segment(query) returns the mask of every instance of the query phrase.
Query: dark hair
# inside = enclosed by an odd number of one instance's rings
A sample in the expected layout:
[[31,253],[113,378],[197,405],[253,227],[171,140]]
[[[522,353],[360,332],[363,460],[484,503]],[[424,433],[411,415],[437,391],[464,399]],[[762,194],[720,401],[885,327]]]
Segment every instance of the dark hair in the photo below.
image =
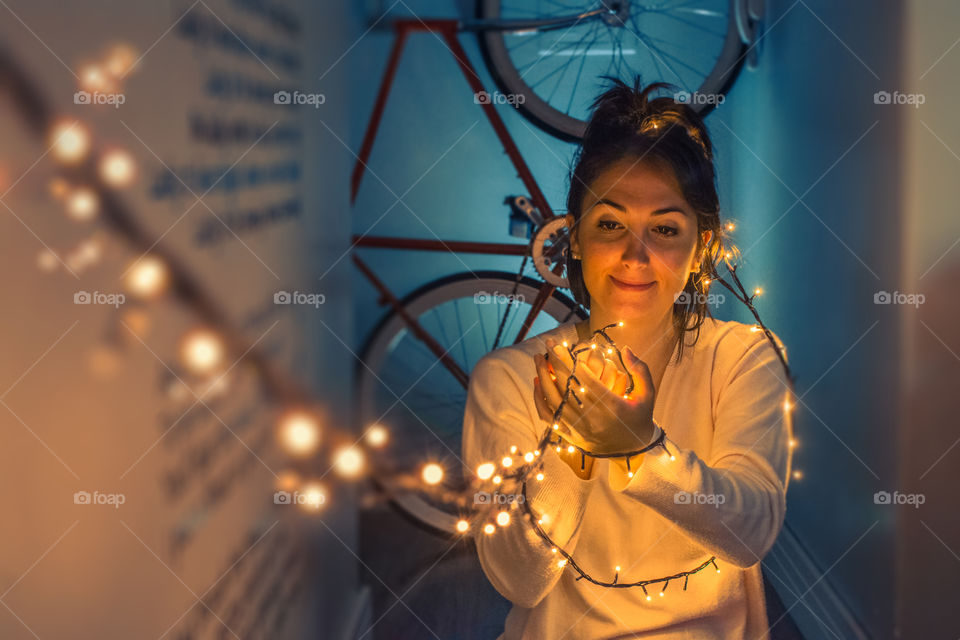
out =
[[[697,219],[697,253],[701,255],[700,270],[690,276],[673,310],[674,329],[680,342],[678,361],[682,355],[686,331],[697,331],[691,347],[697,342],[704,317],[711,315],[706,302],[704,279],[714,277],[717,257],[724,255],[725,242],[719,214],[719,202],[716,188],[712,145],[706,128],[699,114],[686,104],[677,102],[671,97],[649,98],[658,89],[675,89],[667,83],[657,82],[643,88],[638,76],[632,88],[619,79],[606,77],[613,84],[595,100],[584,138],[574,157],[574,165],[569,177],[567,212],[573,215],[576,229],[582,215],[581,207],[590,185],[608,167],[626,158],[657,164],[671,169],[680,185],[683,196],[695,211]],[[590,297],[584,283],[581,263],[567,251],[566,268],[571,290],[577,302],[589,310]],[[704,246],[702,233],[713,232],[709,244]],[[691,315],[695,320],[693,326],[689,326]]]

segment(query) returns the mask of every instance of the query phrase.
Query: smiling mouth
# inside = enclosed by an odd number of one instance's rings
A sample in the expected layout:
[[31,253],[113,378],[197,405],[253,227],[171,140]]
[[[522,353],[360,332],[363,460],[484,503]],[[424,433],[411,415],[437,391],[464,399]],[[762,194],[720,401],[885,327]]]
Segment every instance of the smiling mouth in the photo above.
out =
[[644,291],[652,288],[656,281],[654,281],[647,283],[629,283],[619,280],[611,275],[610,278],[613,283],[619,288],[631,291]]

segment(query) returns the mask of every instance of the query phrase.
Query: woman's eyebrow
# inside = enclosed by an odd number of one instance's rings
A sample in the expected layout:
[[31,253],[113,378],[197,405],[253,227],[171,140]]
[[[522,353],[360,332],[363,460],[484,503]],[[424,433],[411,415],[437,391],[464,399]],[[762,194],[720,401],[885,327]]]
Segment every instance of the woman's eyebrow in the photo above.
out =
[[[601,198],[588,209],[588,211],[599,205],[603,204],[609,206],[625,213],[627,212],[627,208],[625,206],[607,198]],[[652,216],[661,215],[668,213],[675,212],[685,215],[689,215],[686,211],[679,207],[673,206],[667,206],[654,210],[651,214]]]

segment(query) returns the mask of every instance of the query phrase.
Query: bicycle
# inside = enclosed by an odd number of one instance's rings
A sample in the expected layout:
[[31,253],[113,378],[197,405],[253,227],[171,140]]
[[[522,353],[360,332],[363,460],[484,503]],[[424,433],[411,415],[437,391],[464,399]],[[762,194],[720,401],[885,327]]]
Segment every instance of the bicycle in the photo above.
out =
[[[356,373],[358,415],[363,425],[387,421],[396,434],[391,450],[396,467],[386,468],[384,478],[416,473],[412,466],[427,460],[448,460],[447,469],[458,468],[462,419],[470,370],[482,355],[512,341],[514,344],[574,319],[586,319],[586,312],[560,289],[569,287],[563,271],[569,238],[563,216],[558,216],[552,210],[499,114],[493,100],[476,99],[530,196],[508,196],[510,235],[525,237],[529,242],[522,244],[353,236],[354,247],[464,252],[523,256],[518,273],[484,271],[456,274],[426,284],[400,300],[355,253],[352,260],[380,294],[380,304],[391,308],[364,343]],[[656,13],[635,3],[607,0],[589,2],[591,9],[571,12],[570,5],[556,1],[536,2],[555,10],[534,16],[515,16],[500,0],[478,0],[478,19],[394,19],[395,40],[351,179],[351,200],[355,200],[406,40],[413,32],[431,32],[443,38],[476,97],[489,96],[457,36],[463,32],[475,32],[480,39],[485,61],[503,92],[522,97],[515,105],[531,122],[554,135],[573,142],[582,137],[589,102],[583,98],[574,106],[579,81],[567,90],[566,105],[557,103],[556,90],[544,97],[537,93],[540,83],[525,77],[532,71],[520,63],[512,38],[538,38],[542,35],[552,38],[542,59],[566,50],[571,63],[575,56],[602,58],[586,51],[606,51],[608,68],[624,69],[622,58],[631,54],[622,47],[622,35],[616,29],[636,31],[638,13]],[[718,95],[729,87],[742,64],[747,41],[755,36],[757,11],[748,7],[748,0],[703,0],[703,3],[730,7],[723,45],[710,71],[694,85],[694,91]],[[444,536],[455,534],[456,508],[439,497],[443,491],[425,494],[422,486],[399,487],[381,478],[372,478],[389,496],[391,502],[417,523]],[[458,473],[446,474],[442,487],[455,495],[465,487]],[[599,30],[611,41],[621,35],[614,48],[589,49],[608,41],[594,33]],[[704,114],[716,106],[716,102],[690,102]],[[541,281],[523,274],[528,262],[531,261]],[[464,310],[469,308],[474,324],[465,327]],[[567,39],[578,38],[573,49],[566,48]],[[593,98],[594,88],[578,87]],[[581,62],[576,76],[582,76],[586,62]],[[690,7],[689,3],[674,7],[679,11]],[[716,20],[715,12],[702,15]],[[625,73],[635,73],[628,64]]]

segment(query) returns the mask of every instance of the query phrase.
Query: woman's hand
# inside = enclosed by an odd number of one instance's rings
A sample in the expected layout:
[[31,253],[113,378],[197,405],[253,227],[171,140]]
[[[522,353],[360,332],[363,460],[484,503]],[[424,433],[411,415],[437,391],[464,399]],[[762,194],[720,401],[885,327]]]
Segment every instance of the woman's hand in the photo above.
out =
[[[628,383],[627,376],[614,361],[601,355],[603,349],[599,347],[579,354],[576,375],[581,384],[571,381],[571,394],[565,403],[558,431],[569,442],[589,452],[600,454],[620,453],[639,449],[650,443],[655,432],[652,418],[654,395],[654,387],[648,366],[627,347],[623,350],[624,362],[634,381],[634,388],[627,398],[624,397]],[[535,356],[538,376],[534,383],[535,401],[540,417],[553,425],[555,412],[563,397],[567,379],[572,374],[573,361],[566,347],[547,340],[549,362],[542,354]],[[572,396],[580,399],[582,407]],[[574,350],[583,348],[582,342]]]

